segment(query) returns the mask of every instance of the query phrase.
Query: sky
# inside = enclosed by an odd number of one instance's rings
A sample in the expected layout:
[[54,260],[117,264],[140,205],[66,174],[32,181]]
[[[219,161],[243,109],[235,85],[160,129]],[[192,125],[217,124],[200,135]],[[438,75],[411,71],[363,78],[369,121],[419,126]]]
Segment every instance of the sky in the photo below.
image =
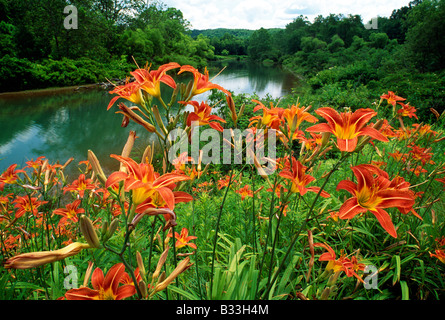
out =
[[283,28],[297,17],[301,15],[306,16],[311,23],[317,15],[327,16],[331,13],[335,14],[354,15],[358,14],[362,17],[362,21],[365,23],[378,16],[383,17],[389,17],[394,9],[398,9],[409,4],[410,0],[316,0],[312,1],[304,0],[191,0],[162,0],[161,2],[169,7],[173,7],[180,10],[183,14],[185,19],[191,23],[191,29],[196,29],[235,28],[256,30],[262,28]]

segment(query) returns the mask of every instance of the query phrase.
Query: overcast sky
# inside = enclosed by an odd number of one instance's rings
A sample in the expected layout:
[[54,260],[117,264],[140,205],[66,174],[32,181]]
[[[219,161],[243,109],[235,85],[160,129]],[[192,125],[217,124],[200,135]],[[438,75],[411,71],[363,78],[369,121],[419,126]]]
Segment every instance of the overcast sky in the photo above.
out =
[[193,29],[238,28],[251,29],[255,30],[261,28],[283,28],[295,18],[301,15],[306,16],[311,23],[315,17],[319,15],[326,16],[331,13],[336,14],[357,14],[361,16],[364,23],[368,22],[373,18],[378,16],[383,17],[389,17],[394,9],[398,9],[409,4],[410,0],[315,0],[313,1],[307,0],[194,0],[161,0],[166,6],[176,8],[182,11],[184,18],[190,22]]

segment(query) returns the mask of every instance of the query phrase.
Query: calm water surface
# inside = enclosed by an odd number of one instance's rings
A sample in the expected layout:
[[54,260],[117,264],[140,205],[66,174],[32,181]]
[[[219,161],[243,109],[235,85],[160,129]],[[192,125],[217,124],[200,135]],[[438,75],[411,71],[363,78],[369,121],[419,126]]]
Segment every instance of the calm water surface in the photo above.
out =
[[[58,160],[63,163],[73,156],[75,161],[66,169],[68,174],[76,177],[78,173],[77,163],[87,159],[88,148],[93,150],[107,173],[118,168],[118,162],[108,156],[113,153],[120,154],[128,136],[130,130],[135,130],[138,137],[135,144],[135,149],[143,149],[154,137],[148,134],[139,126],[131,122],[127,128],[121,128],[122,115],[113,113],[116,109],[105,110],[112,96],[107,91],[92,89],[66,93],[54,92],[43,95],[23,95],[11,98],[0,97],[0,173],[13,163],[17,163],[19,168],[25,166],[27,161],[44,155],[52,164]],[[275,98],[288,94],[294,85],[294,77],[277,68],[264,66],[250,63],[232,61],[225,64],[226,68],[213,82],[218,84],[236,93],[258,94],[260,98],[268,94]],[[209,66],[210,78],[217,74],[223,65]],[[200,100],[205,100],[208,95],[202,94]]]

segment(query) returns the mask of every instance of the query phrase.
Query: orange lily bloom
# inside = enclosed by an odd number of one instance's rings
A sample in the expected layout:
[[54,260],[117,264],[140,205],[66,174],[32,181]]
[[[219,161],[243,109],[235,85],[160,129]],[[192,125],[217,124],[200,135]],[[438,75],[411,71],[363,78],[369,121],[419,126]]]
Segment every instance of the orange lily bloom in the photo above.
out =
[[214,121],[219,121],[225,123],[225,120],[215,115],[211,115],[212,108],[208,104],[204,102],[199,103],[198,101],[194,101],[186,102],[181,101],[179,103],[192,105],[194,108],[194,112],[192,112],[188,115],[186,123],[190,127],[193,122],[198,122],[198,125],[208,125],[212,128],[221,132],[223,131],[221,124]]
[[440,261],[445,264],[445,250],[440,249],[436,249],[438,250],[435,250],[435,254],[431,253],[430,252],[430,257],[435,257],[439,259],[439,261]]
[[253,191],[251,190],[249,185],[245,185],[244,187],[237,190],[235,192],[241,195],[241,200],[244,200],[246,196],[247,197],[253,197]]
[[376,112],[371,109],[359,109],[353,113],[349,112],[339,113],[335,110],[329,107],[323,107],[316,110],[316,113],[326,119],[328,123],[324,123],[315,125],[306,129],[309,132],[329,132],[333,134],[337,137],[337,146],[340,151],[352,152],[355,150],[359,136],[369,136],[374,139],[387,142],[388,140],[384,135],[374,128],[370,126],[366,126],[366,123],[377,114]]
[[397,101],[404,101],[407,99],[398,96],[393,93],[395,92],[389,91],[388,92],[388,93],[381,96],[380,98],[382,99],[386,99],[388,103],[394,106],[396,105]]
[[217,89],[222,91],[231,97],[231,93],[222,87],[209,81],[209,74],[206,66],[205,69],[204,74],[202,74],[195,68],[189,65],[185,65],[180,68],[178,75],[182,73],[187,71],[192,73],[194,77],[194,81],[192,89],[190,98],[194,96],[202,93],[212,89]]
[[400,109],[396,112],[402,116],[411,118],[414,117],[417,119],[418,119],[417,115],[415,114],[416,110],[416,108],[415,107],[408,104],[400,103],[401,102],[397,103],[402,106],[402,109]]
[[[410,195],[414,199],[416,198],[416,194],[411,190],[409,189],[410,185],[410,183],[406,181],[403,177],[397,176],[389,183],[388,189],[398,190],[401,191],[405,192]],[[413,206],[407,206],[405,207],[398,207],[398,210],[403,214],[408,214],[406,213],[412,212],[415,216],[421,220],[423,220],[421,216],[413,209]]]
[[74,222],[78,222],[78,218],[77,215],[81,213],[84,213],[86,211],[82,208],[78,208],[81,203],[81,199],[78,199],[73,202],[66,205],[65,208],[60,208],[53,211],[54,214],[61,215],[62,217],[59,223],[63,224],[66,220],[70,220]]
[[28,198],[30,197],[24,196],[20,196],[22,197],[18,197],[12,202],[15,203],[15,208],[18,208],[17,212],[15,213],[15,217],[18,218],[22,216],[23,214],[28,213],[32,213],[35,217],[36,215],[37,217],[39,205],[40,206],[49,202],[47,201],[39,201],[38,198],[34,197]]
[[303,107],[305,106],[299,107],[299,103],[297,106],[293,105],[289,108],[288,109],[284,109],[283,114],[283,116],[286,121],[289,128],[294,130],[298,129],[300,125],[303,121],[307,121],[311,123],[319,122],[318,121],[318,119],[306,111],[311,107]]
[[184,172],[186,169],[186,164],[193,163],[194,163],[194,159],[190,156],[188,156],[188,151],[181,153],[178,157],[173,160],[172,163],[176,170],[177,171],[180,173]]
[[[181,234],[177,234],[179,233],[175,232],[175,239],[177,240],[175,246],[177,249],[181,248],[185,246],[189,246],[194,249],[198,249],[197,248],[196,244],[188,242],[190,241],[198,238],[195,236],[189,236],[188,233],[188,229],[182,227]],[[171,232],[166,236],[169,237],[173,237],[172,232]]]
[[[307,167],[303,166],[301,162],[292,157],[292,165],[290,170],[284,170],[279,173],[279,177],[280,176],[286,179],[290,179],[292,184],[290,190],[291,192],[295,193],[299,193],[303,196],[309,191],[316,193],[320,192],[320,187],[313,186],[311,187],[305,187],[310,183],[316,179],[306,173]],[[322,191],[320,195],[325,198],[331,197],[328,192]]]
[[36,171],[37,173],[37,169],[43,165],[44,161],[41,160],[45,158],[44,156],[40,156],[35,160],[31,159],[31,160],[26,162],[27,166],[23,168],[33,168],[35,173]]
[[179,63],[171,62],[172,63],[165,64],[159,67],[158,70],[154,70],[150,71],[150,66],[145,69],[137,69],[129,74],[134,76],[141,89],[145,91],[152,96],[157,98],[161,97],[160,83],[162,82],[167,85],[174,89],[176,88],[176,84],[173,78],[165,73],[168,71],[180,67]]
[[271,129],[279,130],[279,127],[283,120],[284,108],[274,107],[271,101],[270,109],[264,106],[264,104],[256,100],[251,100],[254,102],[259,104],[252,110],[255,112],[259,110],[263,110],[263,115],[250,118],[250,122],[249,127],[261,120],[261,123],[268,127],[273,128]]
[[7,168],[0,176],[0,183],[9,184],[15,184],[19,178],[17,174],[18,173],[22,173],[25,171],[21,170],[15,170],[15,169],[17,166],[17,164],[13,164]]
[[85,178],[85,174],[80,174],[77,180],[75,180],[69,185],[63,188],[65,194],[68,191],[77,192],[82,199],[86,190],[92,190],[96,188],[96,185],[94,184],[92,179],[87,179]]
[[356,258],[354,257],[351,259],[348,258],[343,254],[337,259],[335,251],[328,245],[324,243],[314,243],[314,247],[322,247],[328,251],[324,253],[319,257],[319,261],[329,261],[327,267],[326,265],[326,270],[333,270],[334,273],[342,271],[349,277],[354,276],[362,282],[364,282],[362,279],[355,271],[361,270],[365,270],[365,265],[358,263]]
[[136,293],[136,290],[133,284],[127,284],[119,286],[121,280],[125,274],[125,267],[123,263],[119,263],[110,268],[105,277],[103,272],[100,268],[96,268],[93,273],[91,279],[92,285],[94,289],[91,289],[87,287],[72,289],[66,292],[65,296],[67,300],[121,300],[130,297]]
[[141,104],[143,100],[143,98],[140,89],[140,85],[137,81],[132,82],[128,82],[128,79],[126,83],[127,84],[119,86],[116,86],[114,90],[108,92],[111,94],[118,94],[118,96],[116,96],[112,99],[111,100],[107,108],[107,110],[109,110],[115,102],[117,100],[120,98],[123,98],[129,101],[137,104]]
[[145,163],[137,164],[133,159],[112,154],[110,156],[121,162],[127,169],[128,173],[121,171],[113,172],[108,178],[106,182],[106,188],[111,186],[120,181],[124,181],[124,190],[127,192],[131,190],[132,194],[133,203],[137,205],[141,204],[149,198],[150,198],[152,203],[159,207],[167,207],[171,210],[173,210],[175,206],[175,195],[172,190],[176,187],[175,183],[181,181],[189,180],[190,177],[180,174],[172,173],[168,173],[161,176],[155,172],[153,167],[151,164]]
[[341,180],[337,186],[337,190],[344,189],[354,196],[346,200],[339,210],[339,217],[342,219],[352,219],[355,215],[369,211],[376,217],[383,228],[393,237],[397,239],[397,234],[389,214],[384,209],[392,207],[403,208],[412,208],[415,202],[414,195],[405,189],[398,189],[390,181],[386,172],[372,165],[359,165],[351,168],[357,180],[357,183],[347,180]]

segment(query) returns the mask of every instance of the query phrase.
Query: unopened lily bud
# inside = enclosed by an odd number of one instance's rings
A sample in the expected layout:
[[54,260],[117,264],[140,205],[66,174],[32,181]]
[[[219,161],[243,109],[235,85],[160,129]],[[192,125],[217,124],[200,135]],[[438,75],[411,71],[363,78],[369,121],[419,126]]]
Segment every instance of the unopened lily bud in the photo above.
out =
[[238,119],[241,118],[241,117],[243,113],[245,108],[245,104],[242,104],[241,108],[240,109],[237,117]]
[[137,251],[136,254],[137,263],[139,270],[140,273],[143,278],[144,278],[146,273],[142,257],[139,251]]
[[[136,132],[134,131],[130,131],[130,132],[121,154],[122,157],[129,157],[135,141],[136,137]],[[123,166],[123,164],[121,164],[121,169]]]
[[70,158],[69,158],[61,168],[62,172],[74,159],[73,157]]
[[8,259],[5,261],[4,266],[7,269],[11,268],[16,269],[27,269],[37,267],[46,264],[61,260],[66,258],[77,254],[83,249],[90,248],[89,244],[77,242],[75,242],[59,250],[49,251],[33,252],[21,254]]
[[173,92],[171,98],[169,105],[171,106],[176,100],[177,96],[180,91],[180,86],[176,86],[176,87]]
[[331,133],[329,132],[323,132],[322,135],[321,146],[323,147],[327,145],[330,139]]
[[324,289],[320,298],[320,300],[328,300],[329,296],[331,291],[329,287],[328,287]]
[[107,239],[107,240],[112,237],[116,230],[119,224],[119,219],[116,218],[112,220],[106,234],[105,239]]
[[154,279],[158,278],[159,275],[162,267],[164,264],[166,260],[168,255],[169,247],[167,247],[163,253],[161,255],[158,261],[158,263],[155,271],[153,274],[152,278]]
[[160,283],[164,281],[166,277],[166,274],[164,270],[160,275],[157,283],[159,284]]
[[83,214],[80,218],[80,229],[85,239],[90,246],[94,248],[99,248],[100,246],[100,242],[96,232],[92,223],[90,219],[84,215]]
[[373,127],[374,129],[379,130],[381,129],[384,123],[384,120],[380,119],[373,125]]
[[182,97],[184,101],[188,101],[192,98],[191,94],[192,88],[193,90],[194,81],[192,80],[191,79],[185,88],[182,93]]
[[133,111],[133,110],[122,103],[120,103],[119,106],[120,111],[115,112],[120,113],[137,123],[144,127],[147,131],[151,132],[155,132],[156,130],[155,126],[154,126],[146,121],[140,116]]
[[227,104],[229,108],[231,115],[232,120],[236,126],[237,121],[237,117],[234,100],[233,100],[232,96],[227,95],[226,98]]
[[88,160],[91,165],[93,170],[100,182],[104,185],[105,185],[107,179],[96,156],[91,150],[88,150]]
[[101,231],[101,235],[104,236],[107,234],[109,223],[108,225],[108,221],[104,221],[102,224]]
[[327,284],[328,287],[333,286],[336,282],[340,274],[340,271],[338,271],[336,272],[330,276],[328,281]]
[[168,132],[163,122],[160,114],[159,111],[158,107],[156,105],[152,107],[152,112],[159,127],[166,136]]
[[87,287],[88,286],[88,282],[93,270],[93,262],[89,261],[88,264],[88,265],[85,275],[83,283],[83,287]]
[[174,279],[191,266],[189,257],[186,257],[185,259],[181,261],[173,271],[168,277],[161,281],[161,276],[159,281],[155,288],[154,293],[164,290]]
[[138,284],[139,289],[143,297],[147,297],[148,295],[148,289],[146,284],[142,279]]

